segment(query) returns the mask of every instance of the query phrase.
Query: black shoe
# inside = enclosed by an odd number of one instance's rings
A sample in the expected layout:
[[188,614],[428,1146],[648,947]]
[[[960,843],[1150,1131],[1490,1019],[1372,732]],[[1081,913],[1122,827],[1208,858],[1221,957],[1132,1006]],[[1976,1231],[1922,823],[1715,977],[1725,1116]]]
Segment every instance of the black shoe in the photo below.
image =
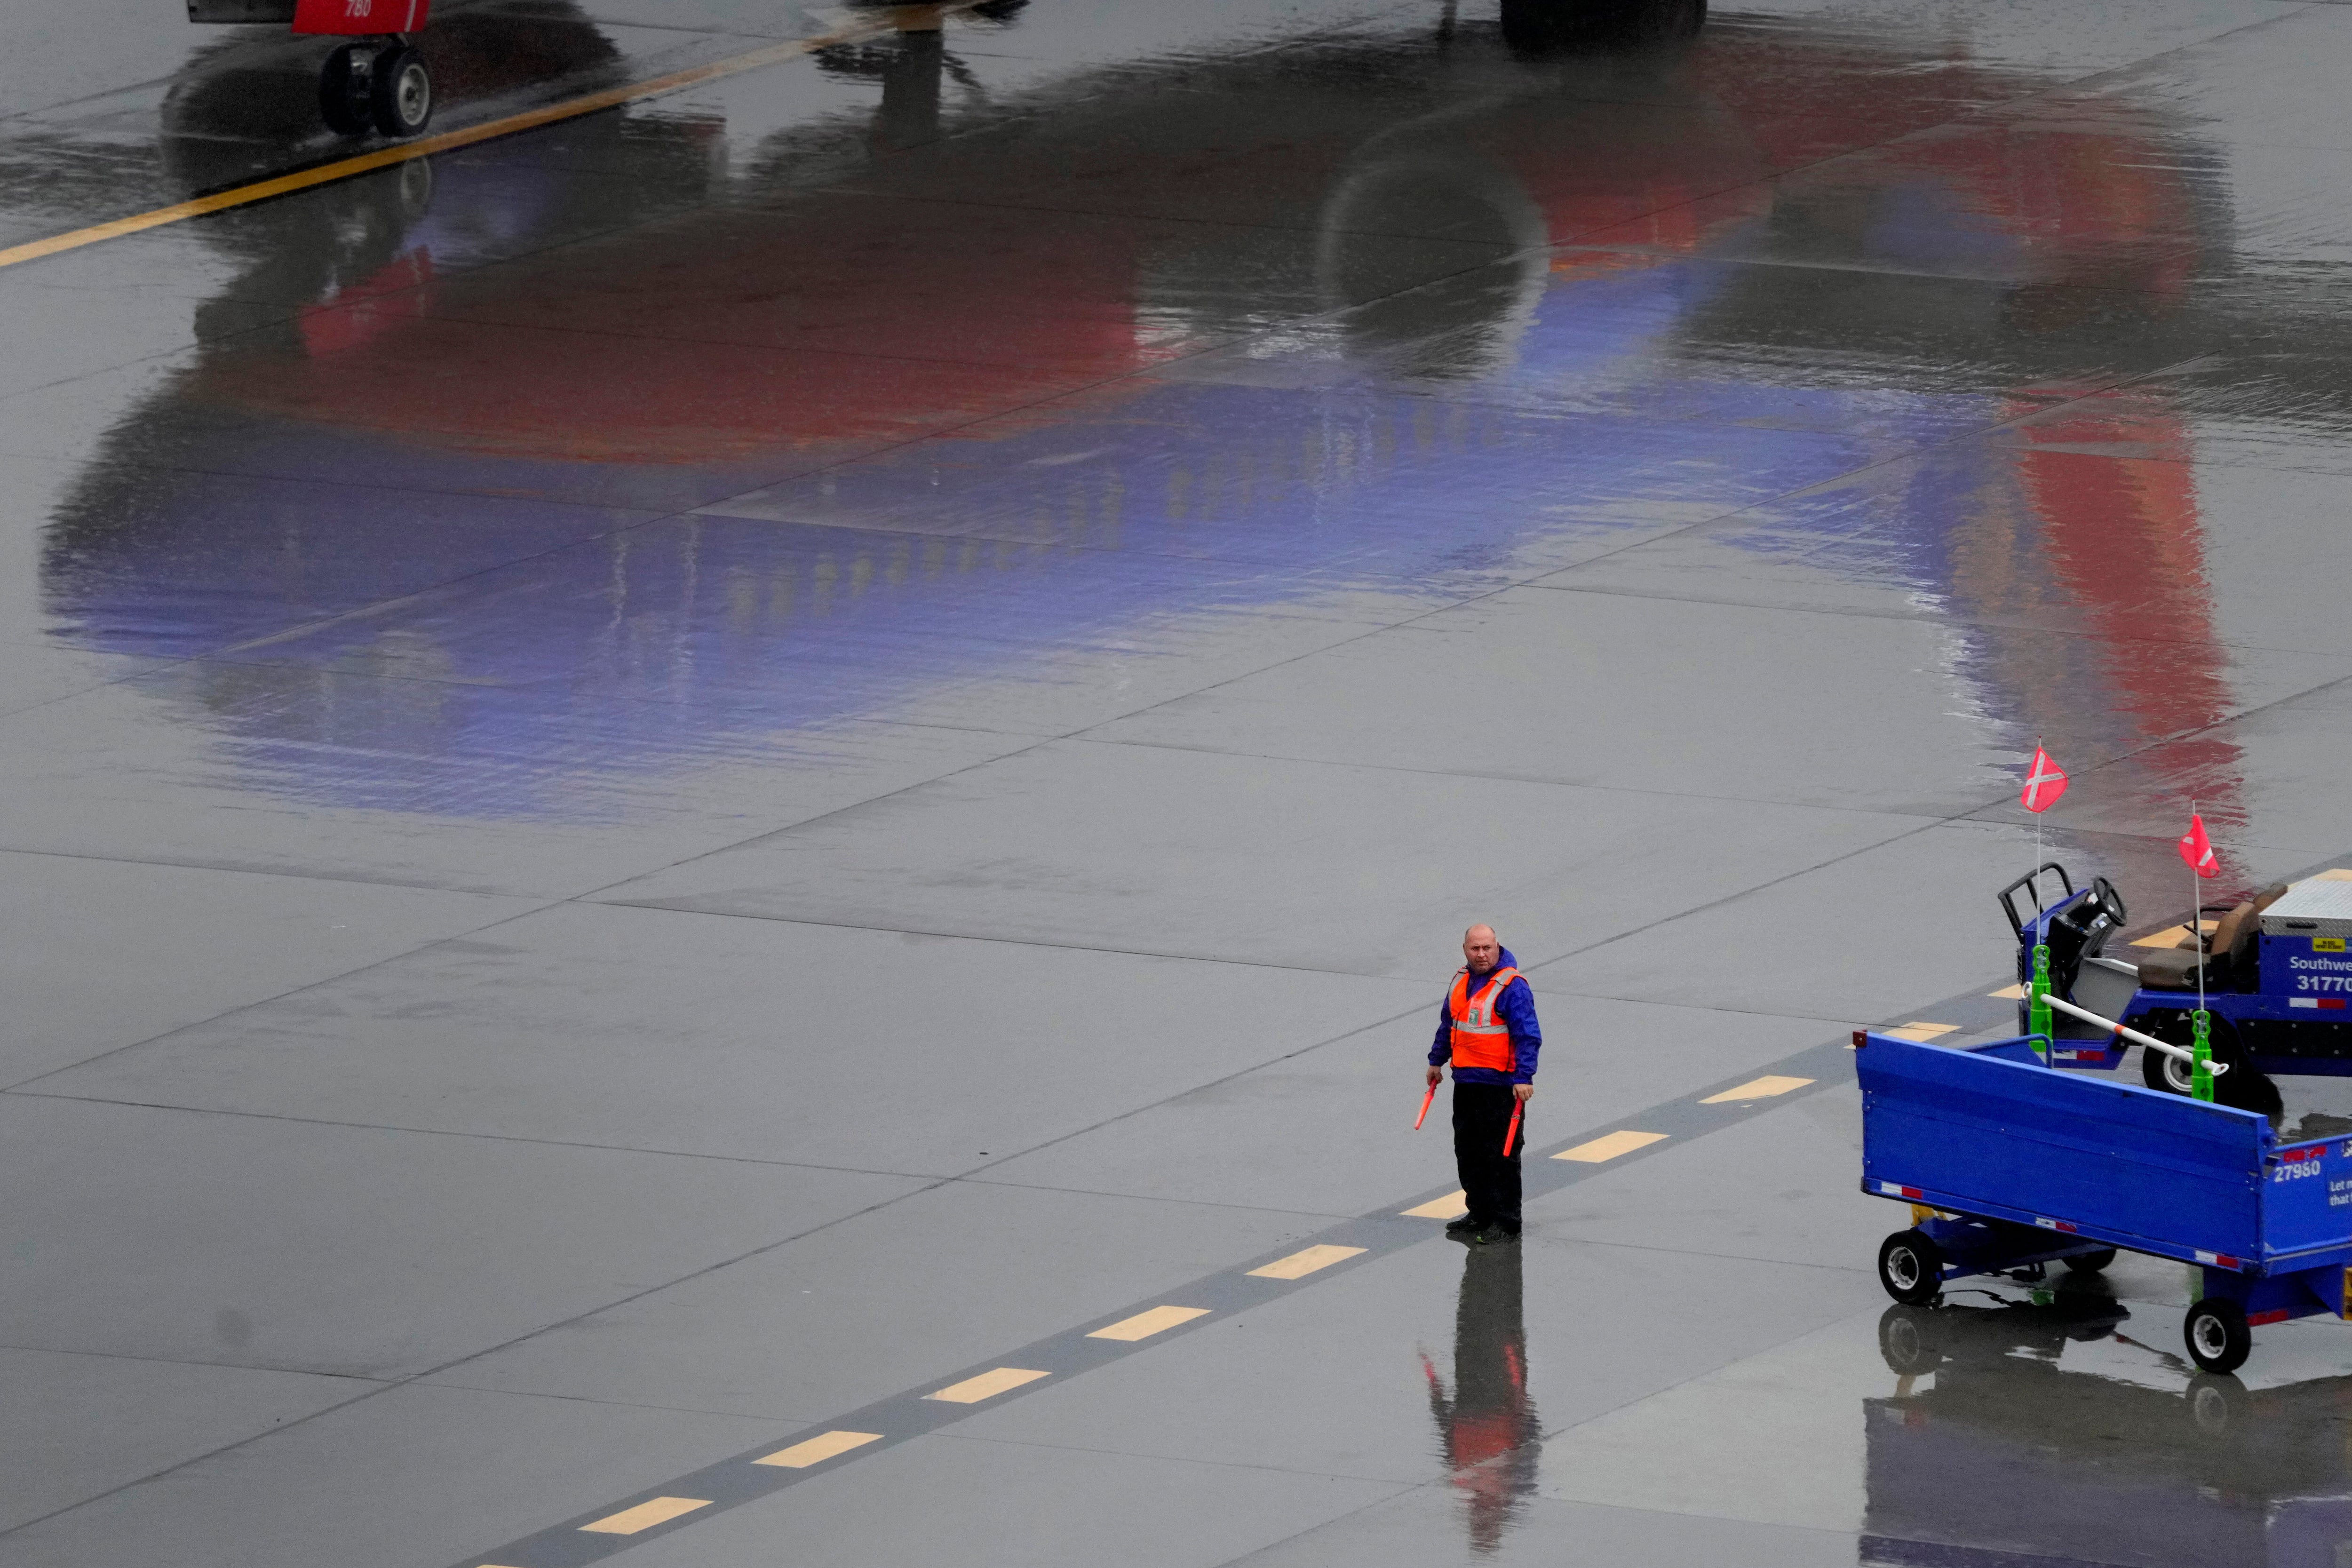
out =
[[1468,1236],[1486,1227],[1486,1221],[1465,1215],[1445,1225],[1444,1233],[1449,1236]]
[[1467,1238],[1472,1244],[1484,1247],[1517,1242],[1520,1237],[1517,1230],[1507,1230],[1499,1226],[1489,1226],[1477,1231]]

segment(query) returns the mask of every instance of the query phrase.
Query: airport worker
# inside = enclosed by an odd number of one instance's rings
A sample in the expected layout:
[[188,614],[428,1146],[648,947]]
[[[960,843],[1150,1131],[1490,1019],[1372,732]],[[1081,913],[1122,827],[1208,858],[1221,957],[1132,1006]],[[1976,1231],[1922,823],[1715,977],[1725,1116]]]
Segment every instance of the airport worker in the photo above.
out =
[[1531,1098],[1541,1038],[1530,988],[1490,925],[1469,927],[1462,944],[1466,965],[1457,973],[1444,1004],[1428,1061],[1426,1083],[1434,1087],[1450,1063],[1454,1082],[1453,1121],[1455,1156],[1468,1212],[1447,1226],[1447,1233],[1483,1246],[1516,1239],[1521,1229],[1520,1149],[1528,1133],[1523,1122],[1507,1157],[1503,1147],[1515,1113]]

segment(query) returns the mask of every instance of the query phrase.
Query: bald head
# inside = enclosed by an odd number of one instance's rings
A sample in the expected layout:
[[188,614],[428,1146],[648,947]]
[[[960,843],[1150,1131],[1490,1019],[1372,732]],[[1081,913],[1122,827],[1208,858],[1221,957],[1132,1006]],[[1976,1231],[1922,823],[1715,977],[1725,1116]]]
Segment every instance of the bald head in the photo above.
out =
[[1468,969],[1474,973],[1485,973],[1493,970],[1498,962],[1500,952],[1499,941],[1493,928],[1485,924],[1474,924],[1465,931],[1463,949]]

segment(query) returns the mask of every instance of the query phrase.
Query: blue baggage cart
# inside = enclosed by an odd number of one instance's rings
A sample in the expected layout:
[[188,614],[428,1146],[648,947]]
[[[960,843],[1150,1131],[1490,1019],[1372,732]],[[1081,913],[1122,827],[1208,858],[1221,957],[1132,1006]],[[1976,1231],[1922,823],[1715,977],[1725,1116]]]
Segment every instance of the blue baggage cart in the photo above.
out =
[[1914,1205],[1914,1226],[1887,1237],[1878,1251],[1879,1280],[1898,1302],[1932,1302],[1949,1279],[1994,1272],[2037,1279],[2053,1261],[2082,1272],[2104,1268],[2120,1248],[2199,1266],[2203,1286],[2183,1323],[2189,1357],[2208,1372],[2229,1373],[2247,1358],[2251,1327],[2322,1313],[2346,1317],[2352,1258],[2352,1138],[2279,1143],[2263,1113],[2054,1069],[2036,1055],[2037,1037],[2019,1037],[1969,1048],[1935,1047],[1869,1031],[1856,1031],[1857,1068],[1864,1098],[1864,1191]]

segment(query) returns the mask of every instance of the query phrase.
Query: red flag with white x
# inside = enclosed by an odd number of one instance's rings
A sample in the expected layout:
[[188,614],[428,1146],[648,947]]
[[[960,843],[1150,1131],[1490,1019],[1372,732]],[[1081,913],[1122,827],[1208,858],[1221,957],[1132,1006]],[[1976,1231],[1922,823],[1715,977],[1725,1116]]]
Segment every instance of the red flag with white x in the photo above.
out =
[[2193,814],[2190,831],[2179,840],[2179,853],[2200,879],[2219,876],[2220,870],[2217,858],[2206,832],[2200,815]]
[[2021,795],[2021,802],[2028,811],[2038,815],[2046,810],[2063,795],[2068,784],[2068,775],[2056,765],[2038,742],[2029,768],[2029,776]]

